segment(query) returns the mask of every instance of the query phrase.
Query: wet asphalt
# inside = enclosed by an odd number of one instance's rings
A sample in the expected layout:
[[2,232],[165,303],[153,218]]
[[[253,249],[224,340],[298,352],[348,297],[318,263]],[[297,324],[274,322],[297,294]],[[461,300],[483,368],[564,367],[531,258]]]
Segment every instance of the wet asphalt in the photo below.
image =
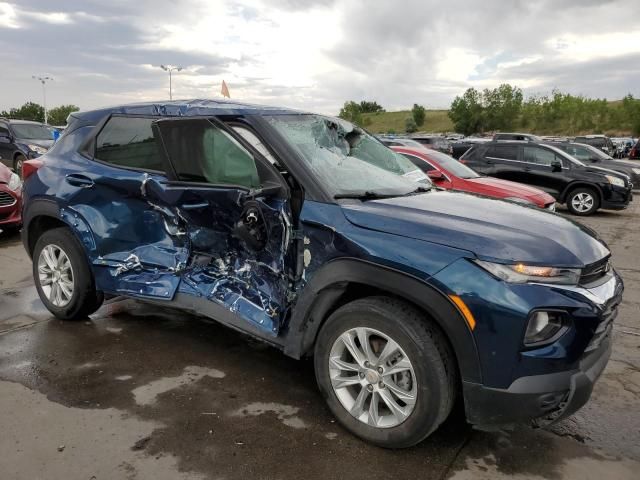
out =
[[84,322],[62,322],[53,318],[39,302],[31,277],[31,264],[17,235],[0,234],[0,479],[331,479],[335,478],[454,479],[506,478],[637,479],[640,465],[640,200],[624,212],[602,212],[583,221],[605,238],[614,254],[614,264],[626,282],[626,293],[614,328],[614,353],[589,402],[581,411],[549,430],[518,429],[509,431],[479,432],[466,426],[459,406],[440,430],[415,448],[398,451],[385,450],[365,444],[341,428],[327,410],[316,388],[311,360],[294,361],[273,349],[205,319],[129,300],[114,299]]

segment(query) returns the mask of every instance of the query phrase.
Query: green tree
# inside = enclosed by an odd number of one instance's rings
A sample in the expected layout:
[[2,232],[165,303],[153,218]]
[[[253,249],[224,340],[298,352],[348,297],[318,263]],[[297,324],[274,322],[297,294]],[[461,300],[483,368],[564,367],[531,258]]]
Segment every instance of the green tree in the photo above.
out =
[[622,102],[622,109],[627,119],[633,135],[635,136],[640,135],[640,99],[636,99],[630,94],[626,95]]
[[361,101],[359,105],[361,114],[362,113],[372,113],[383,112],[385,111],[383,107],[379,105],[376,101]]
[[62,105],[54,108],[48,111],[48,121],[50,125],[58,126],[62,126],[66,125],[66,121],[68,116],[72,113],[81,110],[75,105],[70,104],[68,105]]
[[405,129],[406,133],[413,133],[417,131],[418,129],[417,125],[413,117],[408,117],[405,122]]
[[485,127],[490,130],[501,130],[503,131],[515,129],[517,120],[518,120],[522,109],[523,97],[522,91],[518,87],[514,87],[508,84],[503,84],[492,90],[488,89],[483,90],[482,100],[485,118]]
[[347,120],[353,123],[360,125],[362,124],[362,112],[361,108],[359,104],[353,101],[346,101],[343,106],[338,116],[343,119]]
[[418,127],[420,127],[424,125],[426,115],[426,111],[425,107],[422,106],[417,104],[414,104],[412,109],[412,113],[413,119]]
[[3,111],[0,115],[6,117],[15,119],[35,121],[42,122],[44,121],[44,108],[40,105],[33,102],[28,102],[17,108],[11,108],[9,112]]
[[454,124],[454,128],[456,132],[466,135],[470,135],[478,132],[482,132],[484,128],[484,112],[482,102],[482,97],[479,91],[473,88],[468,88],[462,96],[457,96],[453,101],[448,115]]

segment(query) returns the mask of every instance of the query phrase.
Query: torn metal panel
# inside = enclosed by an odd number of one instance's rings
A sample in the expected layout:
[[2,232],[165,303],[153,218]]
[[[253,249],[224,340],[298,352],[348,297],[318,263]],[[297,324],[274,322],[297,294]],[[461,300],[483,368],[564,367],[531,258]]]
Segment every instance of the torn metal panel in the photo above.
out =
[[286,202],[275,200],[268,203],[263,200],[251,200],[259,205],[259,221],[263,224],[265,237],[260,250],[255,250],[247,243],[246,238],[224,232],[222,228],[189,228],[189,235],[193,247],[191,267],[182,273],[183,282],[178,290],[183,293],[204,297],[211,301],[224,306],[244,320],[248,321],[271,335],[276,335],[280,328],[289,297],[288,264],[289,241],[291,237],[290,214]]

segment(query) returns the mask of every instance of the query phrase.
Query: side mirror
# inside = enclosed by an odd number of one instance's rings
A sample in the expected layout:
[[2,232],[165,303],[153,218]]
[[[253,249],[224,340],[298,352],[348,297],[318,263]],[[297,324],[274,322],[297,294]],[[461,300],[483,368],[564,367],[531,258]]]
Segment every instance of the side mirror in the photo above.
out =
[[560,161],[556,160],[552,162],[551,165],[552,172],[558,172],[562,171],[562,164]]
[[0,143],[11,143],[11,138],[9,136],[5,135],[0,135]]
[[440,181],[445,180],[445,176],[444,175],[441,171],[435,170],[431,170],[427,172],[427,176],[433,181]]

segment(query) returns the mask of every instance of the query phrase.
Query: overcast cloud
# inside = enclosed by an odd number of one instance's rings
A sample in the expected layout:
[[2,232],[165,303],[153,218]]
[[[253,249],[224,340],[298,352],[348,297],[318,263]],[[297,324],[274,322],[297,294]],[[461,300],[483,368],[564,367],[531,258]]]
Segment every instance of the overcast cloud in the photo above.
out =
[[226,80],[233,98],[251,102],[282,105],[335,114],[346,99],[374,99],[389,110],[406,108],[417,102],[432,107],[448,107],[452,99],[469,87],[484,88],[507,82],[520,86],[528,94],[547,93],[556,88],[576,94],[617,99],[630,92],[640,98],[640,4],[639,0],[516,0],[508,1],[362,0],[183,0],[179,1],[149,0],[20,0],[0,3],[0,110],[30,101],[43,102],[40,86],[30,75],[49,75],[55,80],[46,87],[49,106],[74,103],[85,109],[112,104],[168,98],[168,77],[158,66],[163,63],[186,67],[174,77],[174,98],[219,97],[221,80]]

